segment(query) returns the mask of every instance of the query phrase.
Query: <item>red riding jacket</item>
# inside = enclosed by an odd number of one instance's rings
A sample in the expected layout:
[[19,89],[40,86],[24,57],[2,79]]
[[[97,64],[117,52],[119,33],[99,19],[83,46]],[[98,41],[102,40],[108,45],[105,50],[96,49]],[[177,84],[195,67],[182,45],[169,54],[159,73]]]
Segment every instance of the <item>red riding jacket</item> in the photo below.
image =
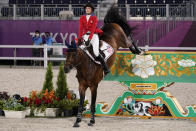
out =
[[96,33],[100,35],[104,32],[103,31],[97,27],[97,23],[98,21],[96,16],[95,15],[91,15],[87,23],[86,15],[82,15],[80,18],[79,33],[79,39],[81,39],[83,35],[87,33],[87,32],[91,32],[90,33],[89,39],[91,40],[93,36],[94,33]]

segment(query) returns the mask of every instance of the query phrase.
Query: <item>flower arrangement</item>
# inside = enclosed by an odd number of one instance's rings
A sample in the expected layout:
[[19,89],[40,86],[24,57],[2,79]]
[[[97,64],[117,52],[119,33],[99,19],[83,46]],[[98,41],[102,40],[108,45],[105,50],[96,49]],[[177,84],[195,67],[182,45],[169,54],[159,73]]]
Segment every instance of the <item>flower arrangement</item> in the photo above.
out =
[[3,116],[5,115],[6,118],[25,118],[26,108],[19,100],[13,97],[11,97],[7,100],[3,100],[3,109],[4,111]]
[[[52,80],[53,75],[52,70],[52,64],[50,63],[47,69],[47,72],[46,72],[44,85],[41,91],[40,92],[34,91],[31,92],[29,96],[30,97],[24,97],[23,101],[23,105],[26,107],[30,107],[30,116],[33,116],[35,113],[40,112],[42,113],[47,112],[48,109],[46,108],[58,108],[58,109],[61,113],[66,110],[73,110],[73,108],[77,108],[79,105],[79,99],[76,99],[76,95],[72,92],[68,90],[66,79],[66,76],[63,69],[64,65],[62,62],[59,68],[59,71],[57,79],[57,84],[56,82],[57,87],[55,91],[54,92]],[[87,101],[86,100],[84,105],[85,105],[89,102]]]
[[24,96],[24,100],[23,104],[27,107],[29,106],[31,108],[31,112],[32,112],[36,109],[38,111],[44,112],[46,108],[57,108],[59,104],[59,101],[60,99],[54,95],[54,90],[52,90],[49,92],[47,88],[45,91],[45,92],[40,91],[42,92],[33,91],[30,93],[30,97],[29,98],[25,97]]
[[19,111],[23,111],[27,108],[25,106],[18,102],[18,100],[13,98],[9,98],[8,100],[4,100],[3,103],[3,110],[8,110]]

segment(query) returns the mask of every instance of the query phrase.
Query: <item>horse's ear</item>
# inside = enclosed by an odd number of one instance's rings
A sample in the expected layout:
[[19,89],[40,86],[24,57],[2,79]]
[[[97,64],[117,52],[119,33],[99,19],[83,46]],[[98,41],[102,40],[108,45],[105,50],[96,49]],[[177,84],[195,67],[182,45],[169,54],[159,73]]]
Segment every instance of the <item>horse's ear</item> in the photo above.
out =
[[72,47],[75,49],[77,48],[77,46],[75,40],[71,42]]
[[68,42],[66,41],[65,40],[65,44],[69,49],[70,47],[70,46]]

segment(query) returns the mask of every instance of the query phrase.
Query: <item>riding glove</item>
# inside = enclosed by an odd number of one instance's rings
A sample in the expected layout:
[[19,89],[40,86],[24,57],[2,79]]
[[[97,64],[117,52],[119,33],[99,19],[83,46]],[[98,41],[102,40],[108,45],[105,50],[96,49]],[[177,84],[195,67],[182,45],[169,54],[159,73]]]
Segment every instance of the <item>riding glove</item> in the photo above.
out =
[[85,43],[86,46],[89,46],[90,44],[90,40],[88,39]]
[[80,39],[78,39],[78,45],[79,47],[82,43],[82,40]]

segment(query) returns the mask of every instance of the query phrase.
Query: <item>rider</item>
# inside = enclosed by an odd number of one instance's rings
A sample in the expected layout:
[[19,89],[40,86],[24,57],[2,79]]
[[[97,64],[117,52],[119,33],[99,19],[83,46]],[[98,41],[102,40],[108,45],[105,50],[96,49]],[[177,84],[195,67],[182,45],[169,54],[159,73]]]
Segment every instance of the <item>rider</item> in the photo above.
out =
[[93,48],[94,56],[95,54],[96,58],[101,64],[103,68],[104,72],[105,75],[110,72],[110,71],[104,59],[99,53],[99,36],[97,35],[101,35],[103,32],[102,30],[97,27],[97,22],[98,22],[97,18],[94,14],[94,7],[91,3],[87,3],[84,7],[85,13],[85,15],[82,15],[80,18],[79,33],[79,37],[78,41],[79,45],[82,44],[82,38],[85,42],[86,40],[86,45],[89,45],[91,42],[91,44]]

